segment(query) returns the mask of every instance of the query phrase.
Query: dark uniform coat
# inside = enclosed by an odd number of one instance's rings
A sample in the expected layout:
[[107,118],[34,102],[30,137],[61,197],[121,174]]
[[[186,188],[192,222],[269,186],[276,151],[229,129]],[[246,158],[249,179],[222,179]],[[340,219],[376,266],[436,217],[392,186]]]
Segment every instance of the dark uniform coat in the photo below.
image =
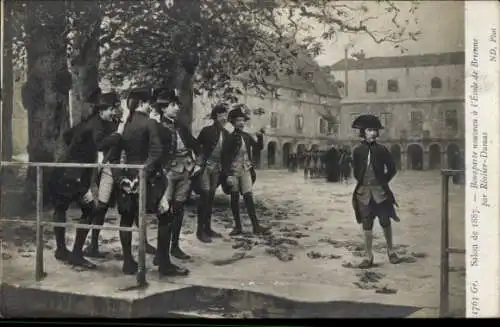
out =
[[389,186],[389,183],[396,174],[396,168],[392,157],[389,151],[386,147],[375,142],[371,144],[363,142],[353,150],[353,172],[354,176],[357,181],[357,184],[353,193],[352,202],[357,222],[361,223],[362,218],[358,209],[358,202],[356,198],[356,192],[361,185],[367,168],[368,151],[371,151],[371,160],[375,176],[378,182],[383,188],[387,195],[388,203],[393,205],[388,209],[392,211],[391,216],[396,217],[394,206],[398,206],[394,195]]
[[[214,124],[204,127],[200,132],[198,136],[198,141],[201,146],[202,160],[204,164],[208,158],[209,158],[217,145],[219,141],[219,137],[223,137],[223,139],[228,139],[229,133],[222,125],[215,123]],[[193,189],[196,193],[200,194],[199,185],[199,179],[196,179],[193,184]],[[219,186],[221,182],[222,182],[219,177]]]
[[[154,120],[150,118],[148,114],[141,112],[134,112],[123,133],[120,149],[125,152],[125,163],[130,164],[141,164],[146,165],[147,191],[146,210],[149,212],[154,212],[161,197],[161,192],[157,192],[153,191],[157,186],[154,182],[161,173],[158,168],[163,154],[163,145],[159,133],[158,123]],[[119,182],[126,178],[132,181],[139,176],[137,170],[125,170],[121,173],[112,174],[119,177]],[[127,211],[127,206],[133,203],[128,203],[126,195],[121,192],[118,205],[121,212]]]
[[[254,152],[263,150],[263,134],[257,134],[257,141],[247,133],[243,131],[234,131],[233,133],[229,134],[222,145],[221,164],[222,171],[221,176],[221,182],[224,193],[229,194],[230,192],[230,188],[227,184],[227,177],[230,176],[231,166],[235,159],[242,145],[242,137],[245,143],[248,156],[251,161],[254,156]],[[254,168],[250,169],[252,181],[254,183],[256,179],[256,174]]]
[[[66,150],[60,160],[61,162],[76,163],[96,163],[99,150],[105,152],[117,145],[120,141],[120,134],[114,133],[117,124],[101,119],[99,115],[94,115],[74,127],[64,134],[64,138],[67,145]],[[55,169],[50,182],[51,193],[54,198],[60,198],[73,199],[86,193],[90,187],[93,173],[93,168],[65,168],[63,169]]]
[[222,130],[224,140],[229,136],[229,132],[222,126],[220,124],[214,123],[214,124],[204,127],[200,132],[197,139],[200,144],[202,148],[202,154],[204,160],[208,159],[214,150],[219,140],[220,134]]

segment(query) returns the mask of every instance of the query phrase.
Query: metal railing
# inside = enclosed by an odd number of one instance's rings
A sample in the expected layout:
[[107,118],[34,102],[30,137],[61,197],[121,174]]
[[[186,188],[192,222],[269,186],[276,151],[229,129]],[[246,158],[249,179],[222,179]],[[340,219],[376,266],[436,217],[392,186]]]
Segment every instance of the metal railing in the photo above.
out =
[[445,317],[449,312],[449,254],[465,254],[465,249],[454,248],[449,246],[449,181],[450,177],[457,176],[464,174],[464,170],[453,170],[445,169],[441,171],[442,179],[442,192],[441,196],[442,200],[441,207],[441,240],[440,285],[440,317]]
[[[95,229],[104,230],[118,231],[139,232],[139,244],[137,282],[139,286],[147,286],[145,260],[146,240],[145,203],[146,194],[145,167],[144,165],[116,164],[101,164],[95,163],[91,164],[71,163],[52,163],[30,162],[8,162],[0,161],[0,168],[5,167],[36,167],[36,223],[31,220],[13,219],[1,219],[0,221],[21,223],[36,224],[36,244],[35,277],[36,281],[40,281],[45,277],[43,255],[44,246],[43,237],[43,229],[45,226],[54,227],[65,227],[82,228],[91,230]],[[42,221],[43,215],[43,168],[103,168],[105,167],[119,169],[135,169],[139,170],[139,202],[138,206],[139,228],[129,227],[109,226],[86,224],[82,224],[70,222],[60,223],[62,222]]]

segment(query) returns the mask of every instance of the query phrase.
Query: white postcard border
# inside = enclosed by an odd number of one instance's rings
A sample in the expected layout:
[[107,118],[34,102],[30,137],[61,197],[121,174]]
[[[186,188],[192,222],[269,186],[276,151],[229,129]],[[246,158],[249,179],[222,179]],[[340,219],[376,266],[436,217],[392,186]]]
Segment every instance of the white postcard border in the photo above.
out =
[[465,1],[465,20],[466,24],[465,43],[466,50],[465,69],[465,89],[466,159],[466,210],[465,214],[466,238],[466,265],[467,269],[466,284],[466,317],[499,317],[500,264],[499,227],[500,215],[499,202],[500,157],[499,153],[500,127],[498,47],[499,3],[495,1]]

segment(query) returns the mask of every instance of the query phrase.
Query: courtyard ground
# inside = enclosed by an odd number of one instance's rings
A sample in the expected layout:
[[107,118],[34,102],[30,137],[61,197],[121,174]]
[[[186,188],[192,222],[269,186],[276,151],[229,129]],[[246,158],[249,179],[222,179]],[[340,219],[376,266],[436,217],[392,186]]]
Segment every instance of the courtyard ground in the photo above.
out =
[[[180,246],[194,258],[183,264],[191,269],[190,277],[173,279],[169,282],[178,285],[198,285],[254,291],[303,302],[347,301],[416,307],[422,309],[420,316],[434,316],[439,306],[441,179],[439,171],[400,171],[391,184],[399,205],[400,223],[394,223],[394,242],[401,259],[401,264],[393,265],[388,262],[382,230],[376,225],[374,242],[376,267],[365,270],[356,267],[362,259],[363,247],[362,230],[354,220],[351,199],[354,184],[327,183],[324,179],[304,180],[301,172],[293,173],[275,170],[260,170],[254,189],[258,215],[262,222],[272,227],[272,236],[254,237],[249,234],[238,237],[228,237],[232,224],[228,197],[221,192],[217,196],[213,217],[215,229],[224,234],[224,238],[209,244],[201,244],[194,235],[196,219],[195,208],[191,205],[186,211]],[[45,248],[45,270],[49,277],[41,283],[56,284],[62,289],[93,289],[96,293],[118,292],[135,281],[135,277],[121,276],[121,253],[117,232],[104,231],[101,235],[102,250],[109,253],[107,258],[97,261],[100,266],[98,271],[80,271],[55,261],[53,257],[54,242],[52,232],[48,230],[44,231]],[[34,264],[34,228],[29,224],[2,223],[2,282],[12,284],[33,282]],[[451,311],[454,316],[463,316],[465,304],[465,256],[452,254],[450,264],[450,293]],[[464,186],[450,184],[450,243],[452,247],[464,248]],[[160,283],[149,255],[147,263],[150,288],[159,287]],[[149,224],[148,237],[152,245],[156,243],[156,220],[151,218]],[[114,210],[108,215],[107,224],[118,224],[118,214]],[[246,231],[252,230],[242,204],[242,217]],[[68,216],[76,220],[80,212],[73,208]],[[73,231],[68,231],[68,244],[72,243]],[[346,311],[345,315],[358,315],[355,310],[350,313]],[[44,219],[50,219],[51,212],[47,212]],[[385,315],[389,316],[398,315],[389,311]],[[260,316],[254,309],[251,316]],[[309,312],[301,316],[315,316]]]

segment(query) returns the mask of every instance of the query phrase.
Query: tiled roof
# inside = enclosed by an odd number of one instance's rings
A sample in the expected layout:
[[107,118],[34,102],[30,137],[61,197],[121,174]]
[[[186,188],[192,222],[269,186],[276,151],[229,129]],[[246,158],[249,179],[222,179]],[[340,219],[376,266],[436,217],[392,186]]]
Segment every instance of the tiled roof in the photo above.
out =
[[[465,52],[450,52],[448,53],[433,53],[418,55],[395,56],[389,57],[371,57],[360,60],[348,59],[348,70],[360,70],[375,69],[417,67],[452,65],[461,65],[465,63]],[[334,71],[345,70],[344,64],[345,66],[344,58],[330,67]]]
[[308,72],[312,73],[312,78],[309,79],[304,76],[300,76],[296,74],[292,75],[281,75],[278,80],[272,80],[269,82],[280,84],[284,86],[288,86],[308,92],[329,96],[336,98],[340,98],[340,96],[336,86],[332,83],[331,78],[312,58],[304,54],[298,54],[297,63],[298,68],[304,72]]

